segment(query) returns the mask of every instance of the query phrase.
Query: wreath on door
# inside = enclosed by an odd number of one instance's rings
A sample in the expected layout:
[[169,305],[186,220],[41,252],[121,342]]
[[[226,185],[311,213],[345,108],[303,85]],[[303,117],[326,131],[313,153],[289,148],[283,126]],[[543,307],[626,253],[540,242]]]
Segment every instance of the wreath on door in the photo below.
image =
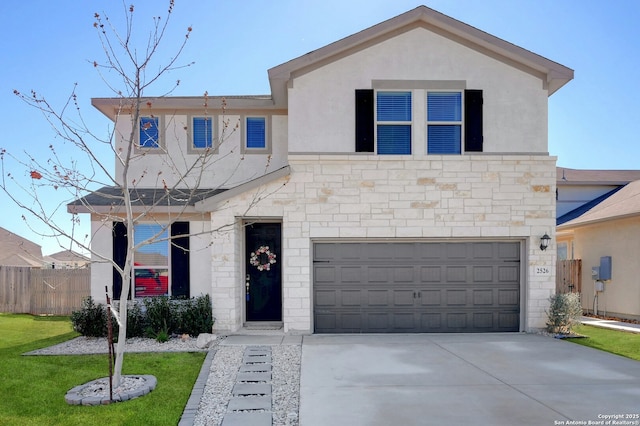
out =
[[249,263],[260,271],[270,271],[271,265],[276,263],[276,255],[270,251],[269,246],[260,246],[257,250],[253,251],[250,256]]

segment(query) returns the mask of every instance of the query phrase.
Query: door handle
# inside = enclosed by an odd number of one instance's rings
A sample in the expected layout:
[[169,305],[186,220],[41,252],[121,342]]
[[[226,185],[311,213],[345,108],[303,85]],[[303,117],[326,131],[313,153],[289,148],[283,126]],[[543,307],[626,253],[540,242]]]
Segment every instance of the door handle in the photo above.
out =
[[246,276],[245,286],[246,296],[246,301],[248,302],[250,298],[250,276],[248,273]]

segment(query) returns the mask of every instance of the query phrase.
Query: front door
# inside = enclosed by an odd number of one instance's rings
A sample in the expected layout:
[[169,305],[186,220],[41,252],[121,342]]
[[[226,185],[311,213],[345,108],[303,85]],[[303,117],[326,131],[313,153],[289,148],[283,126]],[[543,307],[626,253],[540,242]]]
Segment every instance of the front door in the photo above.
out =
[[281,268],[282,263],[281,250],[281,223],[253,223],[245,225],[246,247],[246,263],[245,286],[246,322],[259,321],[282,321],[282,301]]

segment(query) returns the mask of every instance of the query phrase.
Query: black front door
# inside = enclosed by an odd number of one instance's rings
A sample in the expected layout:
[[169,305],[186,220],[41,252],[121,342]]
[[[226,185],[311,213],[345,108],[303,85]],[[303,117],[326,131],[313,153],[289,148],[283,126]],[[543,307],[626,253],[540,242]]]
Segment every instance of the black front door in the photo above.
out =
[[246,321],[282,321],[282,302],[281,269],[282,262],[281,251],[281,223],[254,223],[245,225],[246,245],[246,274],[245,283]]

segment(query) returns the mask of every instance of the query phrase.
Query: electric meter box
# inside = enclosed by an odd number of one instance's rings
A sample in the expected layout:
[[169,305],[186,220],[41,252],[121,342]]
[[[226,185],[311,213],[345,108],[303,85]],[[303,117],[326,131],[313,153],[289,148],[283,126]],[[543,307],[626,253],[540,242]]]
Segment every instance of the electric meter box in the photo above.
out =
[[612,260],[611,256],[604,256],[600,258],[599,275],[599,280],[607,281],[611,280],[612,272]]
[[600,274],[599,272],[600,268],[599,266],[596,266],[592,267],[592,279],[598,281],[596,280],[600,280]]

